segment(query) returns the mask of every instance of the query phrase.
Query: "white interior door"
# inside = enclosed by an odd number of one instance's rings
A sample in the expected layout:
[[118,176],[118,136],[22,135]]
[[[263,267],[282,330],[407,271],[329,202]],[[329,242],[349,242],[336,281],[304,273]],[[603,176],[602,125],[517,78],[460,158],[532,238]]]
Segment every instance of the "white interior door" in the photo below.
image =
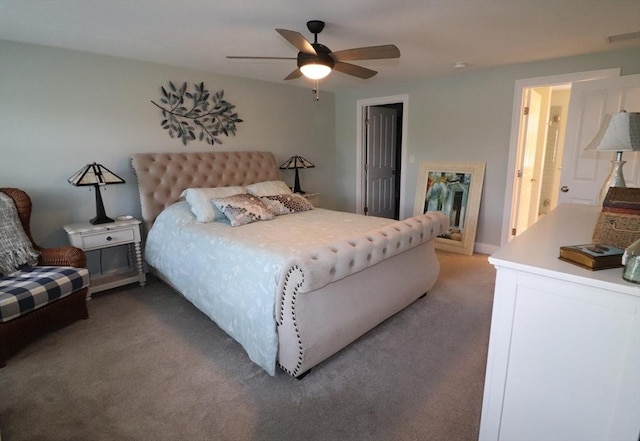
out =
[[368,215],[390,218],[395,218],[395,200],[396,146],[397,115],[396,110],[382,107],[369,107],[367,117],[368,122],[367,129],[367,154],[365,166],[367,186],[366,211]]
[[[611,162],[616,153],[603,153],[584,150],[598,131],[605,115],[625,110],[631,112],[640,112],[640,74],[573,83],[572,87],[569,110],[560,184],[559,203],[574,203],[597,204],[599,192],[611,169]],[[628,161],[624,168],[624,174],[628,186],[640,187],[640,153],[628,153],[622,159]]]
[[519,207],[517,215],[516,229],[518,233],[527,229],[532,222],[532,219],[537,219],[536,201],[537,187],[535,172],[536,159],[539,141],[539,125],[542,100],[541,95],[534,90],[529,90],[526,108],[529,110],[525,114],[523,159],[520,170],[518,174],[520,179]]

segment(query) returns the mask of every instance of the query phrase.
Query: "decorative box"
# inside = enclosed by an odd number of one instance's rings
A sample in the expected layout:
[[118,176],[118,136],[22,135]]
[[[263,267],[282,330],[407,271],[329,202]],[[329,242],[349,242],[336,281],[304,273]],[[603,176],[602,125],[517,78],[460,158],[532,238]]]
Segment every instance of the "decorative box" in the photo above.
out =
[[640,188],[611,187],[608,192],[603,202],[603,206],[593,234],[592,242],[597,244],[608,245],[620,248],[625,249],[640,238]]

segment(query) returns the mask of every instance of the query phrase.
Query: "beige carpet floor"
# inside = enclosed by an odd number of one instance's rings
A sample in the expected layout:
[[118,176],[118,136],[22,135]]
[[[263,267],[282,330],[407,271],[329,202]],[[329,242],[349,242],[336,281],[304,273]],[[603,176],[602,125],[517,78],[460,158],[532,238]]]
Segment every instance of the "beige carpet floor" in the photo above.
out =
[[90,318],[42,338],[12,357],[0,372],[0,431],[3,441],[48,440],[184,440],[249,441],[302,440],[421,440],[476,440],[478,435],[495,274],[485,255],[466,256],[439,251],[442,267],[440,279],[431,292],[311,371],[303,380],[295,380],[280,371],[272,378],[248,359],[241,347],[189,303],[155,278],[144,289],[134,285],[97,294],[89,305]]

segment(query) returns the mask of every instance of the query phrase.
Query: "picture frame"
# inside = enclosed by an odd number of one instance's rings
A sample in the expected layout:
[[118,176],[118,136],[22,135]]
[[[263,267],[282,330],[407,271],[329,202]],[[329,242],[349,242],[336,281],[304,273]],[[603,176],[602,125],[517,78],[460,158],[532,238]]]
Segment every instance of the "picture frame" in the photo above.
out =
[[428,211],[443,211],[450,217],[450,227],[446,234],[435,239],[435,247],[442,250],[469,255],[473,255],[485,168],[485,162],[427,161],[421,162],[418,178],[414,206],[414,215],[422,214]]

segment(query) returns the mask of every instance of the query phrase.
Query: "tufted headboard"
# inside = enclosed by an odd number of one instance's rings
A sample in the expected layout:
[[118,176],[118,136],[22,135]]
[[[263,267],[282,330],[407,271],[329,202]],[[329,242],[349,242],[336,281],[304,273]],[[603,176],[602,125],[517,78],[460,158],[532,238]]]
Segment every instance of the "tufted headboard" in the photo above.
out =
[[131,155],[131,167],[137,177],[143,220],[146,232],[148,232],[155,219],[163,209],[179,200],[183,190],[187,188],[201,188],[246,185],[264,181],[280,179],[278,167],[274,156],[271,152],[240,151],[236,152],[194,152],[172,153],[140,153]]

